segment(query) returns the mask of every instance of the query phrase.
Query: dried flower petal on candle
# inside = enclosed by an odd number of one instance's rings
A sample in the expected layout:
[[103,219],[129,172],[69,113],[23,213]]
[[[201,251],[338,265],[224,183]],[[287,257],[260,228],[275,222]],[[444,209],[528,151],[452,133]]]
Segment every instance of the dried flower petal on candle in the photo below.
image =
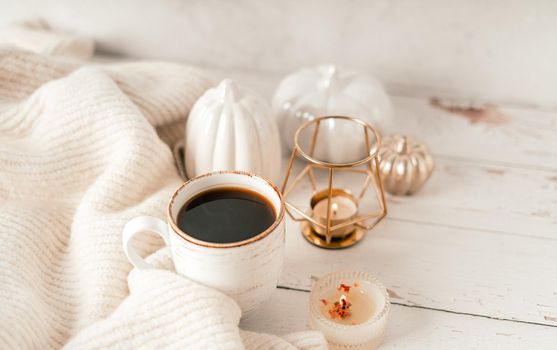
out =
[[321,301],[323,304],[324,305],[328,305],[328,301],[325,299],[321,299]]
[[[321,331],[329,342],[334,345],[334,349],[376,349],[384,336],[389,307],[388,293],[385,287],[371,275],[367,272],[342,270],[344,271],[334,272],[321,277],[313,284],[310,296],[310,316],[309,321],[311,328]],[[342,282],[351,287],[349,293],[338,289]],[[329,304],[323,303],[324,298]]]
[[342,284],[336,289],[339,291],[349,292],[351,287],[347,285],[343,284]]
[[329,311],[329,314],[332,319],[338,318],[343,319],[349,318],[351,316],[351,312],[349,309],[352,305],[347,299],[344,295],[342,295],[339,301],[336,301]]

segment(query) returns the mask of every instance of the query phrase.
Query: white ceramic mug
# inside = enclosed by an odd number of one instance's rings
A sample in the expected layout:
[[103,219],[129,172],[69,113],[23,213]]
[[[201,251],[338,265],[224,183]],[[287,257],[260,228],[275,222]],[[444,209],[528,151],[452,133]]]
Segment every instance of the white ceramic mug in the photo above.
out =
[[[131,244],[132,237],[141,232],[152,232],[160,235],[171,248],[173,259],[177,272],[204,285],[216,288],[236,300],[244,312],[252,310],[269,297],[276,287],[282,266],[285,236],[284,214],[285,206],[281,193],[275,185],[264,179],[249,173],[237,171],[222,171],[202,175],[190,180],[177,189],[169,201],[167,212],[167,222],[153,217],[145,216],[137,217],[128,222],[123,231],[123,248],[130,262],[137,268],[152,268],[136,252]],[[276,220],[269,228],[255,236],[246,240],[232,243],[214,243],[202,241],[191,236],[181,230],[176,223],[179,211],[189,200],[201,193],[219,187],[234,187],[252,190],[262,195],[273,205],[276,216]]]

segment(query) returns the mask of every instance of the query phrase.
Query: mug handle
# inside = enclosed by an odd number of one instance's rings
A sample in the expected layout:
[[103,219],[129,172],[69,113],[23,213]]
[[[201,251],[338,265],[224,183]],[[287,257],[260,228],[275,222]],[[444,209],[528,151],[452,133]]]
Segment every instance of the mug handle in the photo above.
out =
[[167,224],[163,221],[157,218],[149,216],[141,216],[134,218],[127,223],[124,228],[122,237],[123,241],[123,248],[126,255],[130,262],[138,269],[150,269],[155,267],[148,263],[138,255],[136,251],[131,244],[132,238],[137,234],[143,232],[150,232],[155,233],[162,237],[166,245],[169,245],[170,241],[168,231]]

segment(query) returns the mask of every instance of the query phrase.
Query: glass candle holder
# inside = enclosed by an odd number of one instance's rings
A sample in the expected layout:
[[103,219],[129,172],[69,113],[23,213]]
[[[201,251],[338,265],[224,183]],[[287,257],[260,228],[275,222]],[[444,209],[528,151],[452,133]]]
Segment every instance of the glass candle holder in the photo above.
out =
[[375,278],[367,272],[348,271],[341,271],[328,274],[318,279],[312,288],[310,295],[310,327],[323,332],[332,349],[368,350],[376,348],[382,341],[384,337],[390,306],[389,298],[386,288]]

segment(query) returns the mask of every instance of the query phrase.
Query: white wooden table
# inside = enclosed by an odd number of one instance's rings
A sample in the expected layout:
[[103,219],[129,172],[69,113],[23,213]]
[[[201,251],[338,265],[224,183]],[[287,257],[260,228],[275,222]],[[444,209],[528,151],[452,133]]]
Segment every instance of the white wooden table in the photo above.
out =
[[[273,298],[241,325],[244,329],[279,334],[307,329],[307,304],[311,278],[342,267],[370,270],[388,287],[393,305],[383,349],[557,349],[557,120],[555,60],[557,54],[555,1],[462,1],[449,4],[441,1],[372,1],[344,2],[311,0],[263,2],[240,0],[226,6],[221,2],[123,0],[111,3],[109,12],[99,1],[13,1],[0,10],[0,24],[31,16],[43,17],[56,27],[97,39],[104,51],[139,57],[152,57],[212,65],[287,70],[324,60],[367,69],[393,84],[395,115],[387,131],[406,133],[424,141],[432,149],[437,165],[432,177],[421,192],[411,197],[388,197],[389,216],[368,234],[364,241],[347,250],[329,251],[317,248],[304,241],[296,223],[288,222],[285,265],[280,284]],[[456,92],[470,91],[470,96],[490,96],[510,103],[497,107],[506,121],[490,124],[431,107],[430,97],[446,97],[447,91],[439,91],[441,86]],[[281,77],[270,73],[215,71],[215,78],[231,77],[248,84],[269,97]],[[523,101],[554,106],[546,109],[514,103]],[[468,95],[455,96],[455,104],[468,105]]]
[[[478,121],[457,113],[452,113],[433,106],[423,92],[393,97],[395,115],[388,130],[415,136],[430,147],[436,162],[434,173],[420,193],[409,197],[387,196],[389,215],[357,245],[348,249],[335,251],[319,249],[307,243],[301,235],[298,224],[288,219],[285,264],[279,286],[273,297],[250,318],[242,321],[242,328],[276,335],[307,329],[308,299],[312,278],[345,267],[369,271],[378,277],[390,291],[392,307],[387,334],[382,349],[557,349],[557,111],[510,105],[497,106],[503,120],[491,124],[489,116]],[[270,97],[279,77],[248,73],[216,72],[215,77],[233,77]],[[465,98],[451,99],[450,103],[466,106],[469,102]],[[288,153],[282,162],[285,168]]]

